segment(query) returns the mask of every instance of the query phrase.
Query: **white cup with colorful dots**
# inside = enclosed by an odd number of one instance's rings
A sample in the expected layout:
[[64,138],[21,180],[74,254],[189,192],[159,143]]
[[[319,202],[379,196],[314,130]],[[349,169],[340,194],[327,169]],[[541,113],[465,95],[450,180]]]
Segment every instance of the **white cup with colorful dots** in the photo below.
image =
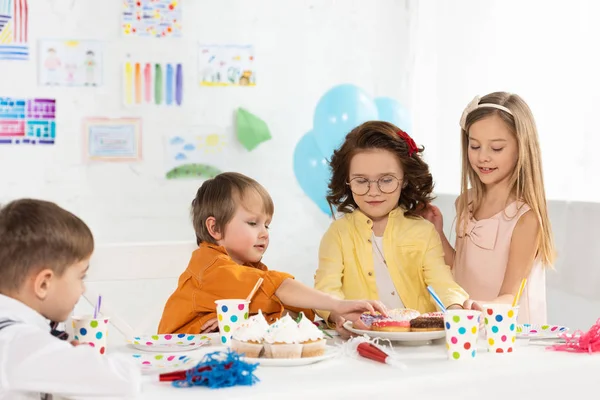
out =
[[215,301],[216,305],[216,310],[220,335],[220,342],[222,345],[229,346],[231,342],[231,337],[234,331],[246,320],[248,320],[249,306],[249,301],[241,299],[225,299]]
[[108,333],[109,317],[104,316],[100,316],[97,318],[93,318],[93,316],[84,316],[80,317],[72,317],[72,324],[74,332],[74,339],[78,341],[82,344],[86,344],[96,349],[101,354],[105,354],[107,345],[107,337]]
[[479,332],[479,326],[482,312],[474,310],[452,309],[454,310],[447,310],[444,314],[444,322],[446,334],[446,346],[448,353],[448,359],[453,360],[470,360],[475,358],[477,353],[477,343]]
[[515,347],[517,320],[519,306],[512,307],[510,304],[484,304],[484,321],[486,329],[486,339],[488,346],[488,351],[494,353],[512,353]]

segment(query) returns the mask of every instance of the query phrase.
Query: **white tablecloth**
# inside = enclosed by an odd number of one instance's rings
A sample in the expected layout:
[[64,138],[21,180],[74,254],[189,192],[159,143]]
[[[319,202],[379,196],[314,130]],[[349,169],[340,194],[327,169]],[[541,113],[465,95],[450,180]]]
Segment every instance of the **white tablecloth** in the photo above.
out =
[[[256,385],[212,390],[204,387],[176,388],[167,382],[158,382],[158,376],[149,376],[145,378],[141,399],[201,399],[209,396],[213,399],[283,399],[308,399],[319,396],[324,399],[364,399],[368,396],[377,396],[372,399],[409,397],[416,400],[443,399],[481,399],[485,400],[518,398],[550,398],[571,397],[575,393],[597,389],[600,366],[600,354],[577,354],[549,351],[543,346],[519,340],[514,353],[501,355],[486,352],[482,340],[476,360],[456,361],[447,359],[445,345],[441,343],[424,346],[396,346],[395,351],[408,368],[403,370],[361,358],[354,358],[342,355],[313,365],[298,367],[259,367],[255,374],[261,379]],[[196,351],[195,357],[216,349],[207,347]],[[121,347],[120,351],[131,351]]]

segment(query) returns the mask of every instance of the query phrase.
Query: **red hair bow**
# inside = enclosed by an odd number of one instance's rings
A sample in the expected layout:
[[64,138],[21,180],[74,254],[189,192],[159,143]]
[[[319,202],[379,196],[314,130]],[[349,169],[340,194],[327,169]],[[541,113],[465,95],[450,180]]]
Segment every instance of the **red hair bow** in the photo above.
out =
[[407,133],[400,129],[397,133],[397,134],[400,138],[404,140],[407,145],[408,149],[408,153],[409,157],[413,156],[411,155],[417,152],[418,150],[416,143],[414,141]]

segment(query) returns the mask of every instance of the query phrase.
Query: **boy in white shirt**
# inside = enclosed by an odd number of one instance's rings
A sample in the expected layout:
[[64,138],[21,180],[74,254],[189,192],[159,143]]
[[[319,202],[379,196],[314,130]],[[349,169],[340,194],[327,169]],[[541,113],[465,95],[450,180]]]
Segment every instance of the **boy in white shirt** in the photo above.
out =
[[52,335],[49,321],[66,321],[85,289],[83,280],[88,269],[94,246],[92,233],[84,222],[74,215],[53,203],[37,200],[24,199],[12,202],[0,209],[0,400],[51,399],[54,394],[72,399],[101,398],[133,398],[139,393],[141,385],[140,371],[128,359],[102,355],[87,345],[75,346]]

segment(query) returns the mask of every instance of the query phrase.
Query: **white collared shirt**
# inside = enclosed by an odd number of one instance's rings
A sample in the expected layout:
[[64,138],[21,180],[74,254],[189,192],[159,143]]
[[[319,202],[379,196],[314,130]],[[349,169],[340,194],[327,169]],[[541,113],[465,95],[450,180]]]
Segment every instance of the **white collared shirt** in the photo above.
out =
[[49,321],[34,310],[19,301],[0,294],[0,321],[9,319],[17,323],[0,330],[0,400],[40,400],[41,393],[49,393],[71,399],[125,399],[134,398],[141,391],[141,376],[139,368],[123,355],[101,355],[93,349],[85,345],[74,347],[68,342],[56,338],[50,334]]
[[379,296],[379,300],[389,309],[405,308],[390,275],[385,259],[385,254],[383,254],[383,237],[376,236],[372,233],[373,258],[375,278]]

